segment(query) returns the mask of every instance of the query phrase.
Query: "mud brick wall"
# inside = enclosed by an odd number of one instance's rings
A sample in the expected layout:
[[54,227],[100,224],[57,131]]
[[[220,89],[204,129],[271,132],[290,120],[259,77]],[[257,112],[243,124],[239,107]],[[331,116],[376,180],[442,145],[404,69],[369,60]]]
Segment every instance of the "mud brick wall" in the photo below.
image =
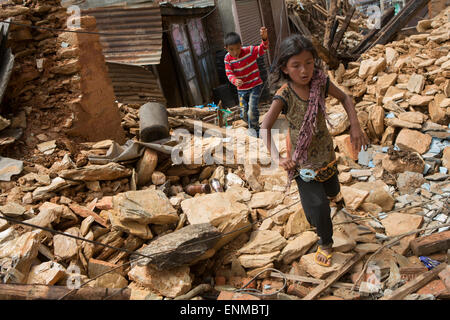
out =
[[[12,146],[22,153],[30,153],[40,141],[35,137],[44,133],[49,139],[61,139],[65,137],[77,142],[110,139],[124,143],[125,134],[120,124],[120,114],[117,106],[111,82],[108,77],[98,35],[75,33],[33,28],[11,24],[7,44],[12,50],[15,57],[14,69],[1,108],[2,116],[12,120],[12,126],[21,126],[24,130],[24,146]],[[10,1],[1,5],[0,19],[11,18],[13,22],[38,27],[66,30],[67,13],[57,0],[31,0],[19,5]],[[82,30],[96,31],[94,18],[82,19]]]

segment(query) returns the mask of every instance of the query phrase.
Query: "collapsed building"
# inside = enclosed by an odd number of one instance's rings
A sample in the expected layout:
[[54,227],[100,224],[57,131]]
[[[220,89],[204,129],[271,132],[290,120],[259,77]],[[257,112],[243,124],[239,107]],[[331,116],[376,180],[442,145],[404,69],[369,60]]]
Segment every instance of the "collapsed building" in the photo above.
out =
[[[326,99],[338,160],[343,199],[331,203],[334,228],[333,268],[323,268],[313,263],[318,237],[305,218],[295,187],[286,195],[287,174],[280,168],[269,168],[262,140],[247,136],[244,122],[235,119],[238,109],[193,108],[213,98],[212,87],[220,82],[208,81],[199,68],[191,78],[180,75],[177,99],[163,84],[162,65],[131,63],[129,59],[114,52],[114,38],[106,39],[108,15],[123,14],[123,8],[86,8],[77,33],[65,29],[69,13],[56,1],[31,0],[25,5],[3,4],[0,19],[17,23],[2,23],[2,68],[8,75],[2,101],[1,176],[0,236],[1,298],[94,298],[133,299],[449,299],[448,253],[450,226],[449,197],[450,144],[449,139],[450,93],[449,8],[417,24],[415,33],[378,43],[383,33],[360,39],[352,35],[353,9],[339,20],[341,28],[331,32],[329,40],[318,39],[325,61],[337,64],[327,72],[333,82],[354,98],[359,121],[373,144],[366,153],[355,153],[349,142],[347,113],[335,98]],[[167,115],[166,136],[143,142],[142,105],[163,105]],[[173,25],[184,26],[187,8],[169,6],[172,16],[153,25],[155,51],[141,51],[143,57],[163,60],[165,38],[160,33]],[[309,33],[305,10],[287,6],[284,13],[292,32]],[[45,296],[10,292],[15,284],[53,287]],[[285,154],[286,120],[281,115],[277,122],[280,153]],[[330,54],[349,45],[360,48],[358,59]],[[192,133],[214,130],[219,136],[203,136],[198,142]],[[183,91],[193,78],[202,85],[195,91]],[[163,16],[159,5],[141,14]],[[205,70],[214,63],[200,50],[199,60],[205,59]],[[78,290],[66,289],[74,279],[84,285]],[[185,139],[178,146],[171,138],[179,131]],[[165,109],[169,101],[177,101],[187,105]],[[137,17],[139,9],[131,8],[124,17]],[[197,18],[210,12],[197,4]],[[173,152],[177,151],[183,161],[174,164]],[[205,27],[206,34],[217,33],[217,27]],[[440,265],[424,265],[422,256]],[[219,19],[221,14],[212,12],[210,18]],[[61,30],[38,29],[31,26]]]

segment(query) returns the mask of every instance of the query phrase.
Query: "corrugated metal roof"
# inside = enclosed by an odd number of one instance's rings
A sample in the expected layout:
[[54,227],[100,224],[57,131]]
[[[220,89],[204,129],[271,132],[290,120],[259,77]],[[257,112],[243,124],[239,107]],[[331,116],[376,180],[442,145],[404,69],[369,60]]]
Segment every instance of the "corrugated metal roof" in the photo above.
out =
[[118,101],[127,104],[143,104],[149,102],[159,102],[165,105],[166,101],[161,89],[156,75],[152,72],[140,66],[135,66],[126,64],[107,62],[108,72],[110,79],[111,79],[115,94]]
[[109,33],[106,35],[100,35],[100,40],[103,47],[103,52],[107,62],[116,62],[137,65],[156,65],[160,63],[162,48],[162,21],[160,7],[157,5],[136,8],[128,7],[103,7],[87,9],[82,11],[83,15],[91,15],[95,17],[97,22],[97,28],[100,33]]
[[113,6],[129,6],[129,7],[137,5],[151,5],[156,2],[150,0],[62,0],[60,4],[64,7],[68,7],[72,5],[78,5],[82,10],[86,9],[102,7]]
[[166,2],[160,2],[160,5],[165,6],[172,6],[177,8],[188,9],[199,8],[214,7],[215,5],[214,0],[192,0],[194,1],[174,2],[170,2],[164,1]]
[[[146,6],[156,2],[152,0],[63,0],[61,4],[65,7],[72,5],[78,5],[81,9],[85,9],[101,7],[112,6],[126,6],[131,7]],[[186,9],[199,8],[214,7],[215,5],[214,0],[189,0],[191,1],[175,2],[163,1],[159,2],[160,5],[165,6],[173,6],[173,7]]]

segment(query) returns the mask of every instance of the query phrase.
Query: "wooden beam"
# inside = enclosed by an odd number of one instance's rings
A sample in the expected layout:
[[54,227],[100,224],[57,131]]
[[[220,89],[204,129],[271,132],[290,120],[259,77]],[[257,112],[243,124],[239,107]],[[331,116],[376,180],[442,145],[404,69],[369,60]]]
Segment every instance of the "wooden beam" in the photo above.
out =
[[345,33],[349,26],[351,19],[353,16],[357,8],[353,7],[348,11],[348,13],[344,22],[335,38],[333,43],[331,46],[330,50],[335,51],[337,50],[342,39]]
[[[17,284],[0,284],[0,300],[57,300],[72,290],[64,286],[50,286],[34,284],[33,285]],[[131,290],[127,288],[123,289],[114,289],[100,288],[82,287],[69,295],[64,299],[71,300],[103,300],[107,298],[110,300],[129,300],[131,295]]]
[[[315,284],[319,284],[319,285],[325,282],[327,280],[318,279],[310,277],[301,276],[288,274],[284,274],[284,276],[276,272],[272,272],[270,277],[281,278],[285,278],[292,281],[296,281]],[[354,284],[350,283],[340,282],[336,282],[331,285],[331,287],[337,288],[352,289]]]
[[446,268],[447,264],[442,263],[431,270],[424,273],[416,277],[415,279],[408,282],[404,285],[397,289],[389,296],[385,296],[378,300],[400,300],[404,299],[407,295],[416,291],[421,288],[427,284],[440,273],[440,272]]
[[[173,121],[174,123],[178,123],[178,125],[185,126],[189,131],[194,132],[195,122],[199,122],[201,125],[202,132],[204,132],[207,130],[212,130],[216,131],[221,134],[222,134],[223,138],[227,136],[227,130],[224,128],[219,127],[213,124],[207,123],[199,120],[187,119],[177,119],[170,117],[169,116],[169,120]],[[231,135],[232,134],[232,130],[230,130]]]
[[426,236],[420,237],[413,240],[410,244],[412,250],[416,256],[428,255],[440,251],[447,251],[450,247],[450,230],[443,232],[437,233]]
[[325,8],[321,7],[320,5],[314,4],[313,3],[313,8],[317,10],[317,11],[321,13],[326,17],[328,17],[328,14]]
[[326,47],[331,51],[331,47],[334,41],[335,36],[339,25],[339,22],[336,18],[335,20],[332,27],[330,35],[329,40]]
[[291,11],[288,16],[291,21],[295,26],[300,33],[301,33],[306,37],[310,39],[311,37],[311,33],[308,28],[304,25],[301,19],[295,11]]
[[351,257],[340,269],[336,271],[331,275],[322,283],[314,289],[306,296],[302,300],[313,300],[327,289],[346,273],[358,262],[359,262],[366,253],[362,252],[363,253],[358,253]]
[[198,117],[203,117],[214,114],[216,112],[215,111],[211,109],[211,111],[208,107],[200,108],[194,108],[180,107],[178,108],[167,108],[168,115],[171,116],[177,116]]
[[336,18],[337,12],[337,0],[330,0],[330,7],[325,26],[325,31],[323,45],[325,47],[327,47],[331,34],[333,25]]
[[[321,6],[316,4],[312,4],[314,5],[312,6],[315,10],[323,15],[323,16],[328,17],[328,14],[326,10]],[[350,21],[350,26],[353,28],[359,28],[359,26],[357,22],[353,20]],[[336,18],[341,22],[345,21],[345,17],[344,17],[337,15]]]
[[91,216],[94,218],[94,221],[106,228],[109,228],[109,225],[106,223],[108,222],[96,213],[86,208],[75,203],[69,205],[70,209],[76,214],[84,218],[88,218],[86,217]]

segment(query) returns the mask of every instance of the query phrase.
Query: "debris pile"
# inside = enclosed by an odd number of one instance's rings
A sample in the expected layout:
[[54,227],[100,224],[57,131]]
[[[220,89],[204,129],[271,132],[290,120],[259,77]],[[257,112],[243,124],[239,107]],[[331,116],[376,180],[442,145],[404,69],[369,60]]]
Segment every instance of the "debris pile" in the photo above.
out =
[[[449,281],[450,203],[450,155],[447,101],[449,97],[449,34],[441,31],[449,27],[447,10],[428,23],[420,22],[421,33],[385,46],[376,46],[365,54],[361,62],[354,62],[329,73],[334,82],[354,97],[360,122],[372,141],[370,149],[359,153],[351,148],[346,112],[335,99],[328,98],[327,104],[337,151],[341,196],[331,201],[331,214],[334,226],[332,267],[328,268],[317,265],[314,260],[318,237],[304,215],[295,183],[286,195],[287,174],[280,168],[269,168],[269,157],[261,140],[248,135],[242,126],[231,132],[206,121],[198,128],[195,119],[217,115],[203,115],[196,107],[170,111],[171,139],[142,146],[135,137],[123,145],[113,139],[80,143],[77,150],[55,141],[35,148],[36,161],[24,160],[23,165],[7,162],[17,170],[0,182],[0,298],[10,298],[15,284],[48,285],[56,290],[43,297],[38,290],[27,291],[27,298],[97,297],[110,298],[100,288],[123,289],[115,296],[125,299],[349,299],[448,299],[450,295]],[[139,135],[139,106],[121,104],[122,126],[131,138]],[[274,137],[282,156],[286,153],[286,122],[279,118],[280,133]],[[202,131],[202,139],[192,136],[198,130]],[[51,152],[54,157],[48,160],[44,155]]]
[[[2,145],[11,145],[1,153],[14,158],[33,159],[34,150],[55,144],[64,144],[74,153],[78,141],[110,138],[122,143],[126,137],[120,125],[120,114],[115,102],[115,98],[102,53],[98,35],[93,34],[69,32],[66,23],[68,16],[65,8],[61,7],[60,1],[33,0],[24,5],[17,5],[10,3],[1,4],[0,20],[11,19],[10,24],[2,23],[3,28],[9,28],[6,46],[11,48],[14,58],[14,66],[2,104],[2,116],[7,119],[1,121],[0,129],[20,129],[25,139],[19,143],[12,145],[18,138],[2,139]],[[95,31],[95,19],[84,15],[80,20],[80,31]],[[66,29],[67,32],[56,31]]]
[[323,49],[318,51],[329,51],[330,55],[337,56],[342,59],[349,59],[349,53],[359,45],[364,38],[363,33],[367,32],[369,28],[367,24],[368,20],[366,15],[358,10],[347,0],[338,2],[334,1],[327,5],[326,1],[317,0],[311,1],[298,1],[288,0],[286,2],[289,18],[291,22],[298,31],[305,36],[312,39],[316,48],[321,45]]

